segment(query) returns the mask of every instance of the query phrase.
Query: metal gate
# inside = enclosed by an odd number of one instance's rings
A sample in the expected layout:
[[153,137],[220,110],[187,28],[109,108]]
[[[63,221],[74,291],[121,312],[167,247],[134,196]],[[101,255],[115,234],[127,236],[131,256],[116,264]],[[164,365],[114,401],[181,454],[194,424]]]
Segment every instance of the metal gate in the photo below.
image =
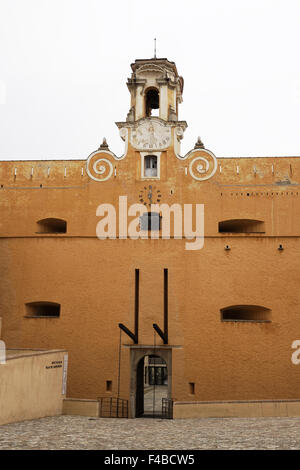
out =
[[128,418],[128,400],[123,399],[119,398],[109,397],[98,397],[99,405],[99,417],[116,418]]
[[173,403],[172,399],[166,398],[162,398],[162,418],[165,419],[173,419]]

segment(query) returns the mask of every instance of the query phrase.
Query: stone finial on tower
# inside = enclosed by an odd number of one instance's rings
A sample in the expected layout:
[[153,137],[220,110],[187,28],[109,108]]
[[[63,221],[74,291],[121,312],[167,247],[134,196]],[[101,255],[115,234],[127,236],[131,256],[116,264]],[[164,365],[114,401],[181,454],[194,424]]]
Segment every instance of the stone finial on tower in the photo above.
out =
[[108,146],[106,138],[104,136],[103,141],[98,150],[109,150],[109,146]]
[[202,142],[200,137],[198,137],[197,142],[195,144],[194,149],[203,149],[205,148],[203,142]]

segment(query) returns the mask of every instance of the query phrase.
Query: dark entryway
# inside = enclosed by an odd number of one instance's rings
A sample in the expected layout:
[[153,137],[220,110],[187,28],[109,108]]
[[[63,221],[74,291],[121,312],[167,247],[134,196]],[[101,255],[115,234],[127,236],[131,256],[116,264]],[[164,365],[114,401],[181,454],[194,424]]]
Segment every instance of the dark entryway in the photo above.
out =
[[166,363],[164,359],[157,355],[146,355],[140,359],[137,365],[136,388],[136,417],[162,417],[162,400],[168,398],[168,372]]

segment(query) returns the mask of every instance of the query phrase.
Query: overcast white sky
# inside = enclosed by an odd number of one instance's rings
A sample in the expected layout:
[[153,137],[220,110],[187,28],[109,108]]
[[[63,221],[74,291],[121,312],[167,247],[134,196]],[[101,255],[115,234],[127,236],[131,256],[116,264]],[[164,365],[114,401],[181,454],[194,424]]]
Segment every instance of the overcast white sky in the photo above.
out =
[[0,0],[0,160],[85,158],[98,147],[105,135],[112,151],[120,155],[124,149],[115,122],[124,120],[131,104],[126,82],[131,73],[130,64],[137,58],[153,58],[153,38],[157,37],[157,56],[174,61],[185,82],[179,119],[187,121],[188,127],[182,145],[182,155],[192,148],[199,134],[207,148],[219,157],[266,156],[300,156],[300,0],[152,0],[148,2],[140,0]]

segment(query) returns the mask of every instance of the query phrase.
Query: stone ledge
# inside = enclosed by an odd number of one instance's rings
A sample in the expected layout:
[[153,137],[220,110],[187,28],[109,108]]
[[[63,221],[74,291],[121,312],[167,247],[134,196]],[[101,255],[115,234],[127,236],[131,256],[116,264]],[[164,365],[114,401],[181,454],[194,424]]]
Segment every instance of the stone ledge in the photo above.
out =
[[99,403],[97,400],[87,399],[67,398],[63,400],[63,406],[62,415],[77,415],[82,416],[99,417]]
[[295,417],[300,416],[300,400],[278,400],[274,401],[270,400],[257,401],[254,400],[250,401],[233,401],[199,402],[174,402],[173,415],[175,419],[185,418],[208,418],[243,417],[247,418],[254,417]]

